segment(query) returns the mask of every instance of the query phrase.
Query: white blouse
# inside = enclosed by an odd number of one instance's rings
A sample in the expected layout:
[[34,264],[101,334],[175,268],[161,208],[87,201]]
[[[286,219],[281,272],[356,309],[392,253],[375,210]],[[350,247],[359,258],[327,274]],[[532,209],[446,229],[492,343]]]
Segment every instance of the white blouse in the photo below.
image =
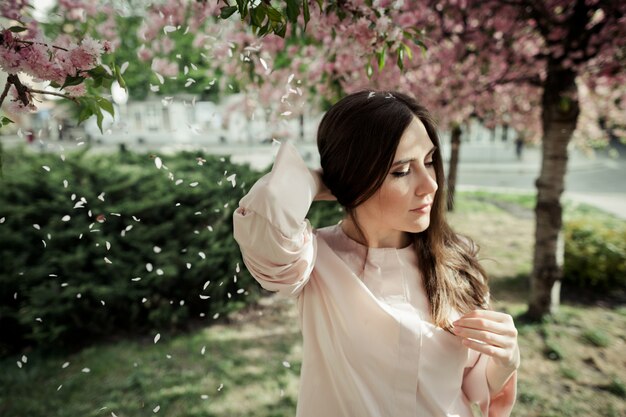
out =
[[346,236],[339,224],[314,230],[305,217],[317,192],[315,180],[291,142],[283,142],[280,147],[271,172],[255,183],[233,214],[234,236],[240,247],[246,267],[262,287],[283,297],[294,297],[297,302],[303,341],[303,357],[296,417],[354,417],[475,416],[508,417],[515,402],[517,378],[516,372],[497,395],[490,396],[486,376],[488,357],[463,346],[460,338],[443,330],[432,323],[413,244],[404,248],[368,248]]

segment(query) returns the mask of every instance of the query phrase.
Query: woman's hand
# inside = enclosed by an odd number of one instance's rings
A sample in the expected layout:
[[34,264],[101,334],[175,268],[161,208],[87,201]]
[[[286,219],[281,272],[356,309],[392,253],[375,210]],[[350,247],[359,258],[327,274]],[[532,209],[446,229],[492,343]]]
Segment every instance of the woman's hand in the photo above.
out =
[[323,200],[330,201],[336,200],[336,198],[325,185],[322,178],[322,173],[321,169],[311,170],[310,171],[312,176],[314,177],[318,187],[317,186],[318,191],[315,197],[314,196],[314,201],[319,201]]
[[467,347],[490,356],[496,365],[510,371],[516,370],[520,364],[520,356],[517,338],[518,333],[511,316],[504,313],[488,310],[474,310],[461,317],[453,323],[453,333],[463,339],[462,342]]

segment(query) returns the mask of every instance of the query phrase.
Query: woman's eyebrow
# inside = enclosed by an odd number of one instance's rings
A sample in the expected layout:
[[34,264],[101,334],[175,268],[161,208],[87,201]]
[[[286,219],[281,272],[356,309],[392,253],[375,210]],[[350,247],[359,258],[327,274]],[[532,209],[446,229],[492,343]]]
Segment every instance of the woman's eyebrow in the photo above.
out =
[[[416,158],[408,158],[406,159],[398,160],[392,164],[392,167],[405,164],[416,160]],[[433,154],[437,148],[436,146],[433,146],[426,155],[425,158],[427,158]]]

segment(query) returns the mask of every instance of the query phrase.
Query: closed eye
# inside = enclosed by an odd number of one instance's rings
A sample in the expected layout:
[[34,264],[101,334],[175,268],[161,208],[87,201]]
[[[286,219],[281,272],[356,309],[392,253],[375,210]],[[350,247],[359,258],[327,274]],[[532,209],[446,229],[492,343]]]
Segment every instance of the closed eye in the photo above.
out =
[[398,172],[396,172],[392,173],[393,176],[399,178],[399,177],[403,177],[409,174],[410,173],[410,169],[407,169],[409,170]]

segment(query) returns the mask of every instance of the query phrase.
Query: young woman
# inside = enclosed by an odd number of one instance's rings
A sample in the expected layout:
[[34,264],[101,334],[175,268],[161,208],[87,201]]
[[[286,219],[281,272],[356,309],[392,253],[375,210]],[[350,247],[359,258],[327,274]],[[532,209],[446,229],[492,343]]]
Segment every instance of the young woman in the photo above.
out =
[[[477,249],[471,240],[454,233],[446,222],[443,164],[435,125],[427,111],[412,98],[398,92],[361,91],[344,97],[327,112],[320,123],[317,139],[322,171],[309,170],[292,144],[282,142],[271,171],[255,183],[234,213],[234,236],[241,249],[246,266],[263,288],[297,300],[304,344],[297,417],[322,417],[509,416],[515,400],[517,375],[520,359],[515,326],[510,316],[488,309],[489,296],[485,273],[477,261]],[[305,217],[313,200],[336,199],[345,208],[346,216],[339,224],[314,230]]]

